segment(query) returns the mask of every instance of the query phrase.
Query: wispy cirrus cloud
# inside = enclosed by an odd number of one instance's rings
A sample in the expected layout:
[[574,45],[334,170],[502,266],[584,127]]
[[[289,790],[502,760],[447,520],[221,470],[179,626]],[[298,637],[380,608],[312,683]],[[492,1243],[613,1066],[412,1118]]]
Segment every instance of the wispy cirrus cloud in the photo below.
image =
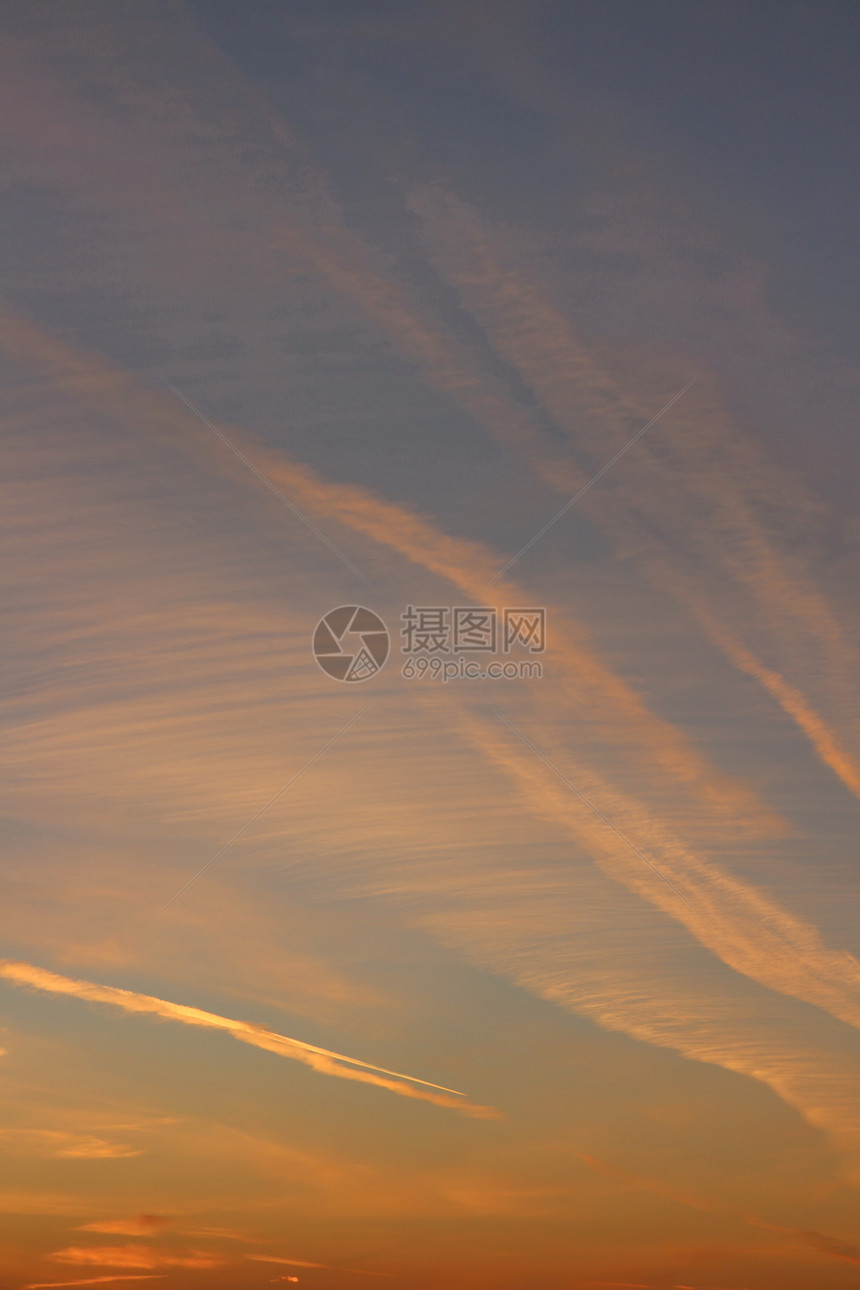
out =
[[[559,664],[559,680],[571,705],[592,719],[604,734],[613,727],[623,730],[623,739],[643,772],[656,767],[674,783],[693,794],[699,808],[752,830],[770,833],[781,825],[746,785],[715,768],[678,728],[656,714],[633,688],[600,657],[583,625],[560,613],[547,652]],[[452,536],[397,503],[385,500],[360,487],[330,482],[307,466],[260,445],[247,432],[227,426],[231,440],[239,444],[256,467],[299,504],[386,547],[483,602],[489,582],[499,570],[499,556],[483,544]],[[101,407],[113,406],[123,418],[144,414],[155,426],[183,428],[189,452],[204,453],[209,469],[234,471],[230,454],[201,434],[197,419],[172,396],[147,390],[131,374],[120,371],[95,355],[85,355],[8,312],[0,315],[0,345],[33,362],[58,386]],[[511,582],[497,583],[493,598],[499,603],[529,603],[528,591]],[[360,279],[362,295],[382,289],[370,269]],[[258,487],[250,473],[247,480],[250,487]]]
[[0,1128],[0,1138],[12,1144],[19,1144],[29,1151],[62,1159],[129,1159],[142,1154],[142,1149],[100,1136],[57,1130],[22,1128]]
[[224,1265],[225,1259],[218,1255],[203,1251],[183,1251],[161,1250],[134,1244],[103,1246],[70,1246],[52,1253],[48,1256],[52,1261],[71,1265],[137,1269],[179,1268],[213,1270]]
[[[684,401],[685,430],[661,435],[659,447],[645,440],[637,446],[635,484],[617,497],[613,480],[585,504],[589,518],[619,543],[657,587],[681,601],[710,639],[740,671],[754,678],[806,735],[819,757],[856,796],[860,796],[860,760],[809,697],[826,675],[836,683],[841,708],[850,707],[856,657],[841,622],[796,553],[786,550],[786,539],[795,547],[797,522],[814,519],[820,507],[803,487],[737,432],[714,393],[701,386]],[[433,258],[499,352],[526,383],[592,470],[603,463],[655,409],[633,379],[626,385],[598,360],[541,288],[507,263],[498,241],[477,212],[438,185],[412,191],[409,202],[423,220]],[[559,459],[558,447],[534,433],[500,436],[494,423],[486,427],[552,490],[570,498],[588,477],[574,457]],[[767,653],[781,659],[781,668],[766,665],[752,644],[757,635]],[[721,583],[729,578],[739,594],[728,603]],[[744,610],[741,592],[748,597],[754,614]],[[792,682],[785,669],[793,670],[803,683]]]
[[[571,804],[548,799],[540,783],[528,788],[533,806],[576,832],[626,885],[677,919],[725,962],[762,983],[847,1013],[850,1003],[852,963],[822,947],[814,929],[784,916],[777,904],[684,846],[653,810],[624,794],[616,783],[595,780],[597,799],[628,817],[633,830],[660,850],[661,868],[669,861],[686,885],[688,899],[676,908],[665,905],[665,892],[651,893],[643,871],[604,837],[593,818],[571,817]],[[636,764],[643,764],[650,754],[661,772],[725,814],[732,805],[735,821],[766,823],[753,793],[714,771],[677,728],[655,717],[634,691],[608,668],[574,624],[564,624],[565,635],[552,649],[565,683],[564,698],[575,711],[595,710],[597,722],[606,722],[627,753],[633,746]],[[498,559],[486,547],[445,534],[428,521],[359,487],[332,483],[281,454],[252,443],[247,448],[261,468],[302,503],[451,582],[469,595],[480,594],[498,567]],[[766,1052],[748,1061],[742,1043],[719,1024],[711,1032],[690,1006],[690,1029],[670,1017],[674,1004],[664,1014],[659,990],[643,1013],[604,999],[600,1007],[590,1007],[569,981],[565,1005],[584,1009],[604,1026],[627,1028],[641,1038],[762,1078],[794,1105],[815,1110],[817,1094],[792,1083],[791,1053],[780,1039],[772,1062]],[[188,412],[159,395],[142,392],[143,405],[137,405],[138,388],[132,379],[122,380],[122,397],[118,399],[116,376],[101,381],[102,362],[51,342],[44,352],[31,328],[24,337],[24,350],[61,384],[81,382],[87,398],[138,414],[144,406],[161,424],[190,428],[194,423]],[[813,1111],[832,1128],[846,1123],[840,1091],[837,1110]],[[543,992],[543,971],[558,986],[558,968],[547,961],[532,982]],[[516,762],[520,782],[546,773],[537,763],[522,772],[522,759]],[[507,973],[512,960],[501,953],[481,961]],[[499,591],[520,600],[525,589],[508,586]],[[486,750],[492,759],[500,754],[498,739]],[[762,953],[760,935],[776,953]],[[812,973],[800,972],[798,962],[814,965]],[[218,454],[210,448],[205,459],[218,464]],[[473,948],[480,952],[483,934],[478,930]],[[518,937],[517,918],[511,924],[512,940]],[[590,768],[581,782],[591,784],[594,773]],[[816,1079],[828,1080],[825,1062]],[[692,915],[688,901],[700,905]]]
[[246,1254],[245,1258],[252,1261],[293,1267],[328,1270],[358,1275],[375,1276],[390,1276],[386,1273],[376,1273],[350,1268],[341,1267],[329,1264],[279,1256]]
[[149,1236],[156,1237],[167,1232],[175,1232],[180,1235],[185,1236],[253,1243],[255,1238],[248,1237],[245,1233],[222,1227],[200,1225],[162,1215],[144,1213],[135,1216],[113,1219],[98,1220],[81,1225],[74,1230],[85,1232],[93,1232],[106,1235]]
[[123,1282],[162,1279],[165,1274],[139,1275],[133,1274],[131,1275],[114,1275],[101,1277],[78,1279],[72,1281],[31,1283],[23,1287],[22,1290],[61,1290],[62,1287],[87,1286]]
[[[350,895],[377,911],[390,895],[398,919],[456,947],[458,980],[470,976],[462,960],[511,980],[528,992],[652,1045],[762,1081],[815,1124],[850,1138],[853,1125],[851,1069],[848,1058],[854,1037],[822,1010],[848,1015],[851,1006],[851,976],[828,948],[845,937],[818,934],[813,921],[830,913],[822,904],[812,916],[788,864],[766,870],[779,823],[754,792],[731,780],[735,763],[730,735],[723,744],[723,774],[700,751],[711,732],[703,732],[688,706],[675,719],[700,733],[685,735],[651,718],[683,707],[655,690],[634,661],[618,670],[607,662],[611,654],[579,635],[576,608],[556,622],[574,648],[552,653],[553,680],[543,693],[526,696],[515,717],[584,789],[676,878],[686,909],[662,902],[635,861],[601,834],[595,822],[544,792],[536,780],[507,762],[504,733],[490,732],[496,747],[455,746],[456,733],[435,761],[417,733],[408,751],[418,749],[421,787],[430,803],[441,802],[430,828],[411,804],[422,796],[396,793],[402,782],[388,770],[403,750],[388,708],[386,726],[363,734],[359,755],[324,770],[322,791],[315,797],[316,783],[285,817],[270,821],[251,853],[253,873],[237,866],[219,877],[197,911],[183,913],[167,933],[184,930],[193,916],[209,927],[193,940],[192,957],[208,931],[216,960],[220,940],[238,961],[248,943],[238,1016],[249,1016],[249,1001],[291,1008],[298,990],[291,968],[313,980],[319,997],[339,982],[362,978],[362,956],[348,923],[363,921]],[[587,473],[589,450],[575,460],[559,434],[551,447],[538,424],[547,421],[548,394],[535,417],[511,393],[512,387],[535,389],[523,363],[507,356],[515,380],[499,382],[472,360],[459,328],[429,321],[408,291],[386,285],[377,261],[339,229],[334,211],[301,238],[281,237],[282,211],[302,215],[313,205],[303,188],[311,187],[317,176],[262,94],[254,96],[226,58],[198,52],[184,27],[182,6],[170,6],[164,28],[136,15],[116,19],[88,14],[80,35],[72,15],[46,24],[45,52],[37,49],[43,6],[36,4],[25,59],[18,45],[8,59],[11,89],[5,127],[25,146],[28,187],[21,193],[26,222],[58,179],[64,187],[56,222],[71,227],[70,241],[99,224],[98,244],[86,252],[96,263],[91,292],[78,293],[81,281],[88,281],[75,267],[62,266],[64,289],[75,291],[76,313],[51,296],[49,256],[30,264],[31,283],[16,276],[10,296],[35,313],[63,313],[63,325],[97,346],[106,326],[119,322],[96,296],[126,287],[121,335],[104,343],[152,375],[162,365],[183,389],[183,371],[207,411],[231,409],[231,416],[261,424],[255,419],[261,407],[278,425],[288,403],[292,422],[282,436],[310,441],[319,422],[328,418],[328,436],[313,444],[314,461],[332,453],[340,471],[352,448],[345,449],[354,424],[328,396],[338,380],[327,380],[338,367],[338,378],[349,386],[357,351],[371,339],[374,371],[355,404],[363,404],[368,421],[401,380],[421,406],[440,409],[461,425],[470,418],[514,456],[521,452],[551,496]],[[64,372],[65,385],[51,375],[66,362],[61,345],[39,369],[31,337],[15,338],[24,373],[13,430],[20,431],[24,471],[35,488],[21,503],[22,522],[16,535],[32,553],[35,538],[46,577],[35,587],[26,560],[12,573],[36,615],[26,620],[45,651],[25,669],[32,685],[15,702],[10,760],[18,761],[10,797],[35,819],[70,817],[104,839],[118,821],[139,854],[115,866],[108,844],[81,865],[67,863],[57,888],[43,877],[40,885],[23,865],[21,883],[32,882],[31,923],[41,922],[39,953],[28,943],[13,901],[6,908],[15,958],[58,965],[72,978],[138,980],[147,960],[172,984],[158,992],[171,998],[194,998],[208,955],[201,955],[196,978],[177,972],[178,955],[168,959],[142,954],[135,910],[148,910],[153,889],[173,862],[168,847],[150,845],[159,828],[164,838],[179,819],[184,832],[175,852],[184,852],[195,828],[206,855],[209,830],[216,835],[234,810],[238,825],[255,813],[247,799],[259,791],[264,801],[287,776],[280,775],[284,754],[298,752],[308,708],[317,716],[314,681],[299,673],[280,684],[294,657],[305,660],[305,623],[289,622],[284,605],[301,620],[308,606],[278,592],[267,605],[264,579],[247,578],[247,593],[210,596],[183,544],[177,507],[140,528],[135,538],[155,577],[142,585],[135,562],[112,548],[113,508],[120,524],[139,519],[124,512],[118,494],[126,480],[139,477],[135,452],[124,451],[137,435],[142,442],[187,443],[206,471],[221,468],[189,423],[167,412],[163,398],[142,392],[136,380],[103,381],[99,358]],[[164,1193],[89,1198],[84,1215],[134,1214],[152,1204],[182,1214],[181,1184],[198,1160],[205,1190],[219,1160],[223,1176],[241,1180],[233,1201],[248,1213],[271,1206],[267,1243],[258,1249],[297,1248],[275,1226],[277,1214],[356,1208],[367,1215],[455,1210],[458,1215],[509,1214],[513,1223],[553,1208],[536,1180],[533,1203],[517,1199],[517,1169],[496,1192],[478,1164],[445,1183],[450,1209],[441,1205],[433,1188],[421,1196],[422,1144],[404,1143],[409,1162],[399,1173],[388,1158],[375,1177],[370,1151],[356,1168],[343,1159],[314,1164],[258,1143],[234,1156],[223,1150],[228,1126],[193,1138],[180,1125],[160,1142],[164,1157],[184,1162],[174,1177],[163,1167]],[[851,774],[839,727],[827,723],[802,673],[784,666],[784,655],[762,649],[761,636],[738,630],[738,618],[720,605],[708,632],[700,608],[690,649],[691,669],[704,657],[720,665],[701,632],[730,658],[729,627],[737,647],[732,657],[757,683],[780,693],[784,711],[794,704],[796,724],[808,730],[816,719],[819,755]],[[384,488],[366,489],[365,507],[346,494],[322,496],[328,480],[289,476],[295,462],[281,456],[288,491],[316,493],[321,528],[345,523],[362,555],[367,549],[386,571],[402,559],[412,562],[414,583],[443,567],[440,532],[446,524],[413,527],[407,544],[404,525],[385,548],[379,532],[367,528],[373,507],[381,515],[381,493],[396,498],[395,469]],[[267,899],[277,883],[279,896],[291,891],[293,875],[349,907],[340,925],[349,930],[332,956],[340,968],[331,975],[280,952],[298,918],[293,909],[289,928],[275,925],[286,900]],[[731,1090],[740,1106],[756,1105],[817,1161],[822,1145],[803,1125],[746,1082],[643,1051],[577,1023],[576,1030],[606,1051],[625,1049],[634,1068],[637,1060],[677,1077],[677,1088]],[[212,504],[210,517],[190,517],[215,565],[240,527],[288,564],[292,587],[298,586],[308,548],[289,531],[283,545],[256,526],[266,524],[265,504],[244,508],[241,481],[224,508]],[[638,560],[660,591],[668,591],[680,605],[696,606],[687,569],[669,569],[655,543]],[[46,438],[55,428],[68,453],[62,482],[70,509],[60,514],[43,488]],[[290,375],[260,391],[247,377],[269,363],[290,374],[307,367],[324,372],[326,406],[318,421],[312,377],[297,390]],[[566,1109],[551,1128],[562,1159],[568,1118],[584,1107],[578,1073],[566,1066],[568,1021],[549,1022],[564,1031],[565,1068],[553,1076],[565,1082]],[[637,1256],[585,1264],[591,1276],[651,1275],[654,1283],[668,1282],[681,1273],[654,1273],[651,1261]],[[659,471],[646,461],[644,493],[659,499],[650,507],[655,530],[677,520],[678,545],[684,547],[690,519],[667,504],[660,514]],[[271,331],[263,347],[255,343],[274,314],[299,314],[298,297],[320,307],[305,331],[305,319],[284,342],[294,316]],[[105,461],[93,468],[81,449],[90,422],[101,418],[109,432],[104,435]],[[137,1225],[141,1217],[88,1223],[90,1235],[107,1224],[106,1238],[150,1239]],[[207,371],[209,320],[240,357]],[[433,480],[419,480],[409,494],[418,506],[439,515],[447,506]],[[609,417],[614,435],[641,417],[636,404],[648,401],[649,388],[635,381],[632,396],[617,418]],[[461,545],[450,552],[483,579],[488,567],[472,558],[486,555],[496,569],[506,556]],[[533,1092],[545,1071],[529,1071],[528,1054],[523,1055],[525,1118],[540,1114]],[[107,521],[108,538],[84,550],[68,544],[86,526]],[[575,605],[578,573],[559,579],[550,599]],[[276,1138],[291,1108],[256,1102]],[[541,1280],[542,1243],[522,1242],[528,1273]],[[176,484],[166,455],[153,473],[151,494]],[[342,989],[340,999],[356,1002],[352,1033],[374,1033],[358,1011],[362,995]],[[47,845],[43,873],[60,873],[68,854]],[[52,550],[34,531],[34,516],[47,517],[57,539]],[[446,1132],[473,1135],[474,1128],[453,1118],[430,1118]],[[97,567],[105,575],[85,587],[88,604],[71,604],[81,582]],[[327,103],[310,128],[324,133],[339,105]],[[732,868],[756,867],[762,886],[735,881]],[[612,673],[636,676],[627,686],[640,707],[613,687]],[[377,464],[373,435],[362,458],[362,481]],[[453,786],[449,800],[436,793],[443,759]],[[118,1172],[111,1167],[58,1166],[78,1176]],[[407,983],[402,987],[409,1025],[420,1025]],[[35,400],[26,407],[22,387],[49,392],[41,409]],[[86,957],[101,921],[104,958]],[[476,435],[468,448],[497,462],[497,454]],[[466,1068],[481,1039],[470,1039],[456,1056]],[[223,998],[223,979],[229,977],[229,966],[202,996]],[[462,15],[462,28],[473,27],[485,42],[477,11]],[[429,425],[420,452],[433,452],[438,419]],[[264,705],[267,691],[284,700],[273,720]],[[745,604],[754,599],[748,584],[727,578]],[[763,850],[751,859],[745,841],[758,831]],[[479,595],[476,582],[450,582],[469,598]],[[155,1156],[127,1173],[151,1177]],[[44,94],[51,79],[65,82],[66,95]],[[483,521],[479,503],[468,511],[471,532]],[[579,398],[594,372],[578,370]],[[642,623],[643,653],[657,633]],[[266,1277],[265,1263],[244,1265],[252,1275]],[[510,64],[522,68],[522,52],[512,44]],[[529,594],[524,569],[513,594]],[[255,1168],[269,1183],[254,1195]],[[396,443],[404,445],[404,471],[412,425]],[[769,776],[762,764],[752,770],[759,785]],[[60,912],[66,890],[75,892],[69,911]],[[623,1195],[634,1173],[614,1179]],[[522,1006],[552,1016],[516,992]],[[754,687],[728,676],[737,689],[752,694]],[[431,551],[431,565],[420,564],[420,547]],[[141,830],[127,829],[130,818],[146,820]],[[698,1281],[685,1257],[685,1282]],[[708,496],[694,525],[710,515]],[[498,1277],[522,1280],[517,1266]],[[605,446],[597,434],[591,440],[596,456]],[[309,24],[337,32],[327,18]],[[255,922],[253,904],[270,904]],[[557,371],[570,355],[553,353]],[[158,589],[170,594],[157,601],[146,594]],[[249,277],[235,292],[228,279]],[[674,1211],[672,1221],[699,1220]],[[83,221],[67,207],[87,208]],[[613,389],[595,391],[593,405]],[[241,1114],[241,1092],[230,1113]],[[62,633],[51,634],[65,611]],[[387,700],[391,673],[381,683]],[[500,996],[506,986],[486,982]],[[126,937],[125,916],[136,926]],[[15,800],[15,787],[24,785],[24,796]],[[198,495],[195,480],[185,497]],[[476,860],[474,838],[484,849]]]
[[463,715],[463,725],[478,746],[514,779],[526,800],[542,815],[550,813],[578,839],[585,839],[592,854],[615,877],[682,923],[699,941],[732,968],[775,990],[820,1006],[854,1027],[860,1028],[860,963],[849,951],[827,949],[816,927],[780,906],[764,892],[684,846],[667,825],[596,775],[595,771],[561,750],[567,779],[584,788],[589,800],[602,802],[624,834],[644,846],[657,863],[659,874],[652,870],[529,749],[500,738],[485,725]]
[[498,1116],[493,1109],[476,1105],[468,1100],[464,1094],[406,1075],[281,1035],[262,1026],[225,1017],[196,1008],[117,988],[64,977],[33,965],[2,960],[0,964],[0,977],[19,985],[93,1002],[112,1005],[130,1013],[147,1014],[193,1026],[225,1031],[242,1042],[300,1062],[321,1073],[372,1084],[398,1094],[458,1110],[466,1114],[484,1118]]
[[154,1235],[170,1225],[171,1220],[164,1216],[152,1214],[141,1214],[135,1217],[122,1219],[104,1220],[94,1222],[83,1225],[76,1230],[118,1235]]

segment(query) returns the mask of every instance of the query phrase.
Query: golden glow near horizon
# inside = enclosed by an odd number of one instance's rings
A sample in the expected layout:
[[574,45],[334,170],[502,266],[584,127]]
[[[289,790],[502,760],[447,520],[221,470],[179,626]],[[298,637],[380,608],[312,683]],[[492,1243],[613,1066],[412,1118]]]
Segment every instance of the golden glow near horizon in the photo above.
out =
[[[154,1282],[170,1290],[387,1285],[405,1290],[624,1287],[652,1290],[848,1290],[860,1269],[858,822],[856,488],[846,187],[857,17],[834,0],[814,11],[790,2],[783,31],[762,12],[628,3],[374,4],[12,2],[0,13],[5,283],[0,309],[3,374],[3,892],[0,949],[0,1290]],[[788,76],[802,55],[809,83]]]

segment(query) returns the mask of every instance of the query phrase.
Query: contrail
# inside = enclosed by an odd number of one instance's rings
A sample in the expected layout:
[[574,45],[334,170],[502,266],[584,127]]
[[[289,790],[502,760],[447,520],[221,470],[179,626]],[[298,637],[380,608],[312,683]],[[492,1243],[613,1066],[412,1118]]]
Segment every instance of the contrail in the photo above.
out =
[[[127,1012],[149,1014],[190,1025],[227,1031],[240,1041],[300,1061],[322,1073],[374,1083],[406,1096],[419,1097],[487,1118],[496,1114],[490,1108],[478,1107],[466,1100],[457,1103],[454,1099],[468,1099],[462,1092],[282,1035],[261,1025],[225,1017],[193,1007],[122,989],[64,977],[34,965],[10,960],[0,960],[0,976],[17,984],[98,1003],[105,1003],[119,1007]],[[438,1093],[422,1093],[415,1085]]]

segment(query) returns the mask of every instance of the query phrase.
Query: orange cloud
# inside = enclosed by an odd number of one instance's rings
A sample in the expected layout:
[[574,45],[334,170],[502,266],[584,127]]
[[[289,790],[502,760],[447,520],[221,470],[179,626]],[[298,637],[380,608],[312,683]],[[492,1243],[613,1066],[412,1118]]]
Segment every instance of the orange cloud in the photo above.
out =
[[[601,731],[623,730],[623,743],[640,768],[650,774],[656,771],[695,796],[697,804],[737,828],[771,834],[784,826],[745,784],[715,769],[678,728],[654,713],[635,691],[600,658],[581,625],[556,612],[546,658],[555,669],[566,698],[579,714],[591,716]],[[437,575],[485,603],[488,583],[495,577],[502,562],[499,556],[480,543],[452,537],[395,503],[385,501],[357,486],[330,483],[306,466],[256,444],[246,432],[224,427],[229,437],[260,472],[297,504],[354,530]],[[176,399],[144,389],[130,376],[95,356],[82,354],[8,312],[0,314],[0,344],[17,356],[37,362],[63,389],[97,404],[114,404],[122,416],[145,414],[148,423],[158,427],[193,424],[192,416]],[[399,335],[407,328],[399,302],[388,302],[389,284],[341,246],[336,252],[301,238],[294,249],[309,257],[338,284],[343,278],[362,300],[372,302],[381,291],[386,301],[383,312]],[[495,603],[530,604],[533,597],[513,582],[495,584]],[[228,453],[218,446],[205,454],[209,465],[232,472],[235,466]],[[199,435],[186,435],[188,449],[197,453],[206,447]],[[495,404],[486,412],[487,421],[496,425]],[[450,379],[458,390],[464,383],[456,373]],[[416,345],[425,343],[424,331],[420,329]]]
[[831,727],[819,714],[802,691],[777,670],[762,663],[752,651],[720,624],[702,605],[698,610],[698,617],[710,639],[719,646],[738,669],[757,680],[808,738],[820,759],[856,797],[860,800],[860,767]]
[[[388,1276],[391,1274],[379,1273],[373,1273],[362,1270],[332,1266],[327,1264],[277,1256],[258,1255],[246,1254],[245,1258],[252,1261],[307,1268],[331,1270],[359,1275]],[[276,1279],[297,1280],[297,1278],[276,1278]]]
[[278,1256],[245,1254],[245,1258],[249,1260],[254,1261],[310,1268],[316,1268],[333,1270],[330,1265],[322,1263]]
[[[565,700],[578,712],[593,719],[601,734],[617,722],[621,742],[643,769],[667,774],[673,783],[695,794],[698,801],[718,815],[730,814],[736,826],[755,831],[782,832],[782,822],[764,808],[750,789],[714,768],[678,728],[654,714],[635,691],[600,659],[582,626],[554,612],[554,628],[546,648],[547,666],[554,667]],[[481,603],[487,603],[487,585],[499,569],[498,557],[482,544],[449,536],[422,518],[359,487],[331,483],[275,452],[253,450],[253,457],[266,475],[309,508],[322,512],[445,579]],[[529,592],[509,581],[494,584],[492,604],[529,604],[534,600]]]
[[105,1234],[128,1235],[147,1235],[156,1233],[168,1225],[170,1220],[163,1216],[148,1214],[142,1214],[134,1218],[100,1221],[84,1225],[77,1229],[81,1231],[91,1231]]
[[44,1283],[32,1283],[23,1287],[23,1290],[60,1290],[61,1287],[86,1286],[122,1282],[147,1280],[164,1278],[164,1274],[153,1274],[151,1275],[120,1275],[80,1279],[71,1281]]
[[26,1143],[29,1149],[63,1159],[124,1159],[139,1156],[143,1152],[126,1144],[91,1135],[78,1134],[59,1130],[35,1129],[0,1129],[0,1138]]
[[[860,1028],[860,962],[847,951],[827,949],[816,927],[787,910],[761,891],[684,846],[658,818],[599,777],[586,764],[576,764],[566,753],[563,767],[573,784],[587,786],[589,799],[605,804],[622,832],[614,834],[588,805],[579,799],[529,747],[503,738],[486,725],[461,712],[461,726],[475,744],[512,777],[531,806],[544,818],[553,818],[578,839],[583,839],[606,872],[685,925],[698,941],[734,969],[772,989],[819,1006],[851,1025]],[[626,841],[631,838],[651,856],[659,872],[647,866]]]
[[[814,929],[789,919],[792,944],[778,941],[785,924],[778,906],[711,866],[703,869],[700,858],[680,849],[658,820],[645,818],[639,805],[622,798],[610,784],[599,785],[603,803],[619,806],[651,842],[664,848],[675,869],[680,862],[692,895],[701,898],[695,928],[684,908],[666,906],[662,890],[652,902],[678,918],[727,962],[759,980],[791,993],[799,983],[803,998],[844,1000],[852,969],[847,959],[819,958],[811,978],[804,969],[821,948]],[[740,825],[761,824],[766,818],[752,793],[715,772],[678,730],[655,717],[630,688],[607,668],[574,625],[564,625],[565,637],[551,652],[566,682],[565,697],[590,703],[642,760],[653,756],[661,771],[672,768],[672,782],[689,786],[725,814],[731,804]],[[431,524],[393,504],[379,501],[364,489],[332,484],[280,455],[253,450],[255,458],[272,478],[303,502],[460,586],[469,593],[482,589],[498,567],[498,560],[484,547],[442,534]],[[737,1039],[718,1030],[719,1043],[691,1015],[691,1031],[686,1035],[659,1013],[658,999],[646,1016],[606,999],[589,1013],[607,1024],[698,1057],[757,1075],[808,1114],[811,1104],[819,1124],[827,1113],[806,1090],[802,1096],[792,1087],[788,1056],[779,1051],[754,1062],[740,1054]],[[137,415],[144,405],[162,425],[187,416],[181,409],[168,409],[159,395],[141,394],[130,377],[119,391],[114,380],[99,381],[103,365],[97,360],[82,360],[71,351],[56,355],[53,350],[45,359],[53,375],[57,363],[71,365],[71,381],[80,380],[97,401],[107,398],[132,405]],[[641,894],[649,891],[643,872],[633,873],[630,856],[611,851],[612,873]],[[778,944],[780,952],[772,962],[756,941],[756,918],[766,930],[768,943]],[[596,839],[593,820],[576,824],[577,837],[588,836],[605,857],[607,838]],[[718,899],[721,916],[718,927],[709,919],[710,903]],[[276,1041],[258,1036],[242,1040],[264,1047]],[[342,1077],[376,1080],[362,1071],[346,1074]],[[395,1090],[407,1096],[429,1096],[403,1087]],[[731,921],[735,905],[741,910],[739,924]],[[796,943],[805,953],[791,963]],[[577,992],[569,982],[568,1004]],[[508,971],[509,962],[502,953],[498,959]],[[556,970],[553,988],[561,991]]]
[[200,1251],[190,1251],[186,1253],[177,1253],[155,1250],[150,1247],[129,1244],[122,1246],[101,1246],[83,1247],[71,1246],[53,1253],[49,1257],[54,1261],[68,1264],[140,1269],[154,1269],[164,1267],[177,1267],[208,1270],[223,1266],[225,1260],[219,1256]]
[[120,1007],[127,1012],[152,1015],[194,1026],[224,1030],[240,1041],[303,1063],[321,1073],[373,1084],[404,1096],[429,1101],[480,1118],[497,1118],[498,1111],[469,1102],[464,1094],[406,1075],[284,1036],[258,1025],[228,1018],[192,1007],[121,989],[63,977],[29,964],[0,959],[0,976],[15,983],[49,992]]
[[[492,900],[482,895],[477,874],[461,910],[427,911],[420,920],[438,936],[486,969],[502,973],[523,986],[610,1029],[762,1081],[849,1154],[855,1168],[860,1150],[860,1117],[857,1110],[855,1065],[834,1034],[832,1043],[811,1047],[792,999],[804,999],[855,1025],[860,1025],[860,967],[852,956],[825,947],[817,929],[775,903],[764,893],[687,850],[661,825],[640,815],[635,805],[597,778],[591,768],[564,760],[564,772],[600,801],[606,792],[613,819],[652,854],[661,871],[689,902],[682,900],[626,847],[533,754],[461,712],[464,731],[513,778],[527,803],[540,818],[555,821],[593,854],[602,870],[687,927],[697,939],[686,942],[661,929],[662,951],[655,952],[655,927],[642,906],[623,904],[584,875],[529,872],[524,882],[517,871],[500,877]],[[755,993],[734,974],[715,975],[692,950],[696,942],[709,948],[739,973],[770,988]],[[613,937],[614,954],[606,955],[606,937]]]

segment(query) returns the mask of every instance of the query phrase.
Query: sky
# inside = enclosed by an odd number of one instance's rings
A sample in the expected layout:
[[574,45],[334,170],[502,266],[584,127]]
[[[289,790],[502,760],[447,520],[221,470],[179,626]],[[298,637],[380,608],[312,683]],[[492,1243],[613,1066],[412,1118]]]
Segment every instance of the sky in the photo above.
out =
[[3,616],[0,967],[0,1290],[157,1282],[167,1290],[387,1287],[397,1290],[848,1290],[860,1273],[860,870],[860,659],[856,183],[858,10],[851,3],[591,0],[185,0],[1,0],[0,87]]

